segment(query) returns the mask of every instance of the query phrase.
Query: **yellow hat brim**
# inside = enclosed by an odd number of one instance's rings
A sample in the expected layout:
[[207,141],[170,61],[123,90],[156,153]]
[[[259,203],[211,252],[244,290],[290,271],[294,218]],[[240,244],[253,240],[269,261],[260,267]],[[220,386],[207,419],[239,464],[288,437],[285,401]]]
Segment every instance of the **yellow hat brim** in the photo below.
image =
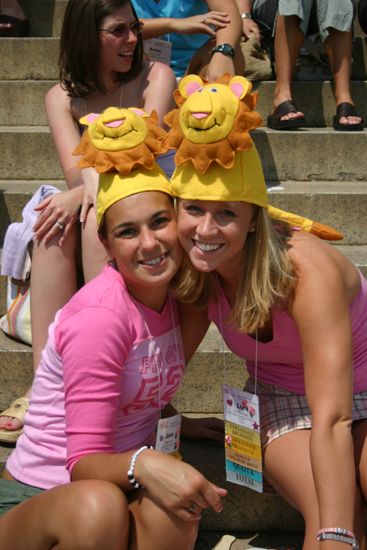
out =
[[97,195],[97,204],[96,208],[97,226],[100,227],[104,215],[108,208],[118,201],[129,196],[139,193],[149,191],[160,191],[172,196],[169,186],[169,180],[157,164],[156,164],[152,170],[133,170],[127,177],[115,172],[101,174],[99,178],[99,183]]

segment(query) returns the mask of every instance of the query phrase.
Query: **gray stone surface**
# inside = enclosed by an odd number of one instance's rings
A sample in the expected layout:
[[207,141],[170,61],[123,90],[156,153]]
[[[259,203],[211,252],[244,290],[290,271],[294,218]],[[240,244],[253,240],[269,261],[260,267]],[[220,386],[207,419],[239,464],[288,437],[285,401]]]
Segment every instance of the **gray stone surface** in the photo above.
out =
[[[331,81],[315,81],[299,82],[295,81],[292,86],[294,96],[294,100],[297,107],[305,113],[307,125],[311,127],[322,127],[327,126],[331,128],[336,109],[333,94],[333,85]],[[254,89],[258,94],[258,100],[257,109],[263,118],[266,126],[267,117],[273,110],[273,94],[275,82],[269,81],[266,81],[255,84]],[[367,121],[367,104],[366,99],[367,89],[367,85],[365,81],[353,81],[351,85],[352,94],[356,107],[361,115]]]
[[268,181],[280,181],[293,180],[306,181],[310,180],[333,181],[364,181],[366,177],[365,167],[361,161],[365,152],[367,143],[367,131],[357,132],[336,132],[327,128],[313,129],[304,129],[293,131],[283,132],[260,128],[252,133],[254,141],[261,155],[265,177]]
[[55,81],[45,81],[23,80],[16,81],[9,80],[5,81],[0,81],[0,126],[32,126],[47,125],[47,121],[44,103],[44,98],[46,93],[55,83]]
[[303,528],[303,521],[299,514],[278,496],[258,493],[247,488],[225,481],[224,458],[224,450],[221,445],[210,442],[197,442],[185,440],[182,445],[181,450],[184,459],[202,472],[205,476],[216,484],[227,489],[228,494],[223,501],[224,505],[222,514],[217,514],[210,510],[203,511],[202,528],[210,530],[220,530],[224,529],[242,531],[268,531],[272,530],[301,532]]
[[51,80],[58,79],[58,72],[57,61],[59,46],[59,42],[58,38],[15,38],[11,39],[5,38],[0,38],[1,63],[0,66],[0,80],[24,80],[28,79],[41,80]]

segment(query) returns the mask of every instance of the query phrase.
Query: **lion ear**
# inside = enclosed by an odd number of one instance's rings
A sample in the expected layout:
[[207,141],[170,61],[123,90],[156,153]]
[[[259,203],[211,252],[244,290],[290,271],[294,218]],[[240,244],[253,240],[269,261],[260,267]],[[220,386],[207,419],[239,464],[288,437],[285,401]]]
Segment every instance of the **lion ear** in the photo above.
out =
[[139,116],[144,117],[148,117],[149,115],[142,109],[136,107],[132,107],[128,109],[130,110]]
[[252,87],[252,83],[248,80],[245,78],[241,76],[235,76],[229,81],[229,86],[234,95],[239,99],[241,99],[244,97],[251,91]]
[[97,117],[98,119],[99,114],[97,113],[90,113],[80,118],[79,121],[82,124],[86,126],[88,126],[92,124]]
[[202,79],[197,75],[187,75],[186,77],[182,78],[179,84],[179,91],[182,96],[186,98],[193,94],[196,91],[204,85]]

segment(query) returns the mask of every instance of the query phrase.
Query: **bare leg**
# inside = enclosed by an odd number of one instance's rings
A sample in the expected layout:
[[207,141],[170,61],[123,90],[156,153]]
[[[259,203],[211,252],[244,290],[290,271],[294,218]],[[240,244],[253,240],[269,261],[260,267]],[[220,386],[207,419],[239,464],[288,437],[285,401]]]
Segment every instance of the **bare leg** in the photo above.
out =
[[[280,437],[271,443],[265,451],[264,458],[266,476],[281,496],[302,514],[305,522],[305,536],[303,550],[315,550],[319,548],[316,538],[316,533],[321,527],[319,523],[319,510],[310,461],[309,448],[310,430],[299,430]],[[355,521],[355,533],[361,544],[361,549],[365,549],[364,519],[365,513],[360,491],[357,491]],[[367,421],[359,433],[360,439],[365,441],[367,433]],[[361,445],[364,454],[360,461],[362,466],[363,460],[367,459],[367,445]],[[366,463],[364,462],[363,474],[366,480]],[[357,433],[354,438],[356,442]]]
[[128,549],[129,521],[128,506],[124,493],[114,485],[106,481],[89,480],[75,482],[46,491],[20,504],[4,515],[0,520],[0,538],[2,546],[8,550],[49,550],[53,549],[72,550],[124,550]]
[[[34,372],[37,368],[48,337],[48,329],[58,309],[62,307],[71,297],[77,289],[75,258],[78,228],[75,226],[69,234],[63,246],[59,247],[56,241],[46,245],[34,242],[32,258],[31,285],[31,318],[32,334],[33,364]],[[22,422],[18,419],[7,417],[0,417],[0,429],[15,430],[22,428]],[[30,389],[26,394],[29,395]]]
[[[334,94],[337,107],[341,102],[347,102],[353,104],[350,88],[351,65],[352,51],[353,46],[352,41],[352,31],[347,32],[343,32],[333,29],[329,29],[330,33],[325,42],[325,46],[329,59],[335,85],[335,89]],[[361,121],[361,117],[342,117],[340,120],[341,124],[359,124]]]
[[365,523],[366,506],[364,502],[367,502],[367,420],[357,422],[353,423],[353,430],[352,430],[354,442],[355,455],[357,480],[361,492],[360,507],[361,512],[357,518],[358,522],[356,526],[356,535],[360,537],[361,544],[360,545],[361,550],[365,550],[367,546],[366,540]]
[[86,283],[101,273],[101,271],[108,261],[108,256],[105,249],[98,238],[95,212],[93,208],[90,208],[87,217],[84,228],[82,231],[82,255],[84,279]]
[[17,0],[1,0],[0,5],[1,8],[0,13],[4,15],[8,15],[14,17],[15,17],[20,20],[25,20],[26,18],[25,14],[22,8],[18,2]]
[[303,550],[318,550],[318,545],[316,538],[316,533],[320,528],[318,503],[313,478],[309,454],[309,446],[310,430],[299,430],[279,437],[266,448],[264,455],[264,465],[267,478],[282,497],[301,513],[305,522],[305,536]]
[[[275,59],[276,81],[273,100],[274,108],[283,102],[292,99],[291,83],[293,72],[298,55],[304,39],[304,35],[299,26],[299,18],[296,16],[278,16],[277,20],[274,45]],[[281,120],[287,120],[293,118],[300,118],[304,116],[303,112],[299,111],[295,113],[290,113],[281,117]]]
[[197,521],[191,522],[183,521],[175,515],[169,513],[153,502],[145,492],[140,492],[141,494],[131,502],[129,506],[131,514],[130,539],[129,550],[144,550],[148,548],[151,550],[193,550],[197,536],[199,523]]

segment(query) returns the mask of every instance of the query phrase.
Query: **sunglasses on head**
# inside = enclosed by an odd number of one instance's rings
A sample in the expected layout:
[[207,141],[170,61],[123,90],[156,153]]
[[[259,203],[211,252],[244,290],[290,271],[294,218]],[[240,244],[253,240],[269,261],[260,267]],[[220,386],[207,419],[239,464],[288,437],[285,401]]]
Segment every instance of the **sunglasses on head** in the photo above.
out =
[[117,38],[120,38],[128,35],[130,31],[134,34],[137,35],[141,33],[144,25],[141,21],[135,21],[130,24],[120,23],[114,27],[108,29],[100,28],[99,31],[105,32],[112,35]]

